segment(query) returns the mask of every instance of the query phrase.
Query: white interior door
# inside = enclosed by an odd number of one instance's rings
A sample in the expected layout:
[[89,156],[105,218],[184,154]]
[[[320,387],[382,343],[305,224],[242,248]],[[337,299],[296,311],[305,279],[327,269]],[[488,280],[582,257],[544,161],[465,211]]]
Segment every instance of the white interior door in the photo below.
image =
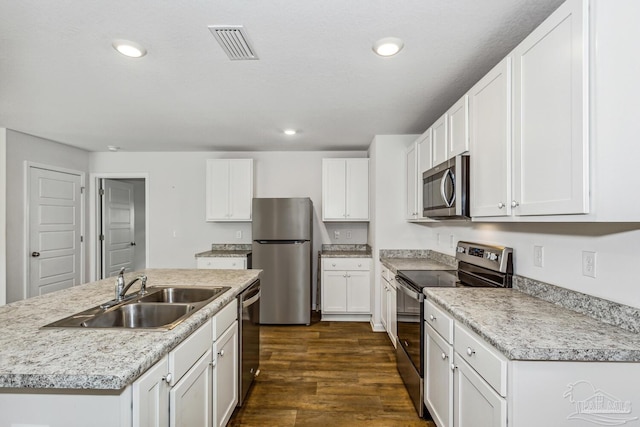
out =
[[82,180],[79,174],[61,172],[29,166],[29,270],[28,297],[36,296],[81,284],[81,243],[82,235],[81,210],[82,201],[81,188]]
[[135,217],[134,204],[134,184],[117,180],[103,179],[101,183],[101,193],[102,231],[101,235],[102,247],[102,278],[114,276],[124,267],[128,272],[133,269],[135,245],[135,228],[134,221]]

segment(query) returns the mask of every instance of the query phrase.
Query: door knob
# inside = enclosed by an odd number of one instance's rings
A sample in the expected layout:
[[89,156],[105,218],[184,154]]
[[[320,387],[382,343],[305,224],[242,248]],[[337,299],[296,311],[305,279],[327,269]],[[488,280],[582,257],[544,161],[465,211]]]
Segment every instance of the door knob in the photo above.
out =
[[132,246],[136,246],[136,243],[135,242],[131,242],[130,245]]
[[40,253],[35,251],[33,252],[32,252],[31,256],[34,257],[39,257],[40,255]]

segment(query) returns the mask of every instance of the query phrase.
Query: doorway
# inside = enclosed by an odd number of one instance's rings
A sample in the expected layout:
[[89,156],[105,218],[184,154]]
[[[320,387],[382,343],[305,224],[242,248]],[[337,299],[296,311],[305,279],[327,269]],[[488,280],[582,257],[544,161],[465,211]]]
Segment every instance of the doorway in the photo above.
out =
[[117,275],[122,267],[128,272],[144,269],[147,265],[147,177],[131,177],[95,176],[95,191],[96,199],[94,216],[96,235],[94,250],[95,254],[95,268],[92,269],[97,280]]

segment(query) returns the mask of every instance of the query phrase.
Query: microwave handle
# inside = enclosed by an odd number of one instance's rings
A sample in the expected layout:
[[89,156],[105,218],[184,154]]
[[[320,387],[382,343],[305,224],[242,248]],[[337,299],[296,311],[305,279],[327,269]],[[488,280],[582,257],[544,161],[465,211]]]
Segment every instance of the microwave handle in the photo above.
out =
[[454,181],[453,174],[450,169],[446,169],[441,179],[441,184],[440,189],[442,198],[445,204],[449,208],[454,204],[455,200],[455,191],[454,191],[450,200],[447,197],[445,190],[446,182],[449,177],[453,183]]

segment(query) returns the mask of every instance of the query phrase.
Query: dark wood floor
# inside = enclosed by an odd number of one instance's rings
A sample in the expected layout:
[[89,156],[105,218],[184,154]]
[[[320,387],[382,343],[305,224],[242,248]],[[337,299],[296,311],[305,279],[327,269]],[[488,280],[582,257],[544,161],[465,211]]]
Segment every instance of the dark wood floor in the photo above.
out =
[[395,367],[395,351],[386,334],[372,332],[369,323],[341,322],[314,322],[309,326],[261,326],[261,359],[260,372],[242,408],[236,411],[230,422],[230,426],[393,426],[412,426],[435,427],[434,423],[421,420],[417,415]]

